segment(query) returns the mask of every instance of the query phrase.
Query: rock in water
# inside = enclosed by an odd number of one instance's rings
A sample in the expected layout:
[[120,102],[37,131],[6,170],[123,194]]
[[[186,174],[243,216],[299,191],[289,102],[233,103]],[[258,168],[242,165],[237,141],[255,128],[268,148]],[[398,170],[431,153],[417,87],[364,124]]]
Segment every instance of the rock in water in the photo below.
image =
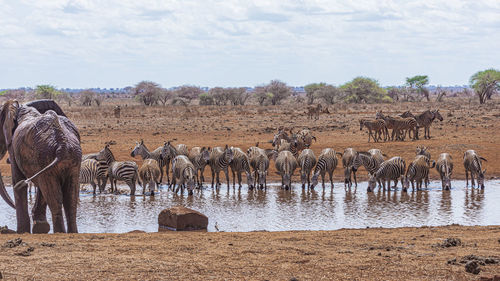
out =
[[189,230],[206,230],[208,223],[208,217],[197,211],[181,206],[176,206],[168,209],[164,209],[159,215],[158,218],[159,227],[159,231],[165,231],[172,230],[176,231]]

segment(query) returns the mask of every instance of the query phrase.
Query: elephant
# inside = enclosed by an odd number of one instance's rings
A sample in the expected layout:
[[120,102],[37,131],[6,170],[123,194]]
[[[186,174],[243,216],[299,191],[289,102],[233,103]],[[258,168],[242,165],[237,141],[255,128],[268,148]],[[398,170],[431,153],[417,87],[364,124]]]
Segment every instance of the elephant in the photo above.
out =
[[66,116],[60,107],[52,100],[39,100],[20,105],[17,101],[9,100],[4,103],[0,112],[0,159],[2,159],[8,150],[11,166],[15,205],[6,190],[0,174],[0,194],[7,203],[16,210],[17,228],[18,233],[30,232],[30,217],[28,211],[27,189],[28,183],[33,182],[37,189],[35,203],[32,209],[33,225],[32,233],[48,233],[50,228],[46,218],[47,204],[51,212],[54,232],[66,232],[62,210],[64,208],[68,232],[77,233],[76,216],[79,192],[79,186],[78,181],[82,155],[80,143],[80,136],[76,127]]

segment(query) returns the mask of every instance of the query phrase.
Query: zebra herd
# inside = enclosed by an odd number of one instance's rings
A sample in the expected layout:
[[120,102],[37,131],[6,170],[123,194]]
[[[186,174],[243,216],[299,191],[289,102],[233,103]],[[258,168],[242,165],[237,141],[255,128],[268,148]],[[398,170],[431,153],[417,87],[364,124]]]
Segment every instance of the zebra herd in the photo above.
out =
[[[210,167],[212,176],[211,187],[219,188],[221,184],[219,176],[221,170],[225,174],[227,186],[230,187],[229,169],[231,169],[234,189],[237,177],[239,187],[242,188],[242,173],[246,176],[247,184],[250,189],[257,187],[267,189],[267,177],[271,159],[275,162],[276,173],[281,177],[281,187],[287,190],[292,187],[294,170],[299,169],[302,188],[313,188],[318,185],[320,175],[324,189],[326,173],[333,189],[333,174],[338,165],[338,156],[340,157],[344,171],[344,188],[357,187],[356,173],[362,165],[368,173],[369,179],[367,191],[372,192],[377,185],[381,188],[391,190],[391,181],[395,182],[393,188],[397,188],[398,181],[401,181],[402,190],[406,192],[409,188],[421,190],[423,183],[427,189],[429,182],[429,172],[433,167],[439,172],[443,190],[451,189],[451,178],[453,171],[453,161],[451,155],[447,153],[440,154],[437,161],[431,160],[431,156],[426,146],[418,146],[413,160],[407,165],[403,158],[396,156],[386,160],[387,156],[379,149],[371,149],[367,151],[357,151],[353,148],[346,148],[342,153],[330,148],[323,149],[317,158],[310,146],[315,139],[310,130],[292,131],[286,132],[282,127],[274,136],[271,149],[260,148],[258,143],[245,151],[237,147],[193,147],[189,150],[185,144],[172,145],[170,141],[150,152],[143,141],[137,142],[131,153],[132,157],[140,156],[144,161],[140,168],[134,161],[116,161],[108,142],[100,152],[84,155],[80,173],[80,183],[91,183],[95,195],[97,186],[100,192],[104,191],[105,186],[109,178],[112,192],[116,192],[116,181],[124,181],[130,188],[130,194],[135,195],[136,181],[142,188],[145,195],[147,187],[152,196],[162,181],[165,167],[168,187],[176,193],[187,189],[189,195],[193,194],[194,189],[202,187],[205,180],[203,175],[206,165]],[[473,150],[469,150],[464,153],[463,163],[466,173],[466,184],[469,185],[469,174],[474,188],[476,178],[478,186],[484,189],[484,177],[486,170],[482,168],[482,161],[487,161]],[[171,180],[169,174],[170,164],[172,175]]]
[[[397,140],[404,141],[407,135],[414,140],[419,139],[419,128],[424,127],[424,139],[430,139],[430,127],[435,118],[443,122],[443,118],[439,112],[439,110],[428,110],[418,115],[413,115],[409,110],[400,115],[395,117],[387,116],[380,111],[376,113],[375,119],[359,119],[360,127],[360,131],[362,131],[364,127],[368,129],[368,143],[372,138],[375,143],[381,140],[386,141],[390,140],[392,141]],[[388,129],[392,130],[390,137]],[[411,132],[413,136],[410,135]]]

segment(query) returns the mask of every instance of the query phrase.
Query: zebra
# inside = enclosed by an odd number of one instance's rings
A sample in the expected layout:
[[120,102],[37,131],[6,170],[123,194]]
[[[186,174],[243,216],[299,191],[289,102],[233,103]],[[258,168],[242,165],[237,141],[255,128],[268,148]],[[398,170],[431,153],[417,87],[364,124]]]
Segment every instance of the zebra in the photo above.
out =
[[426,180],[428,177],[429,169],[435,167],[435,161],[432,161],[432,167],[430,164],[430,159],[423,155],[417,155],[413,161],[409,164],[404,178],[403,187],[402,191],[406,192],[409,187],[411,181],[412,189],[414,191],[414,180],[417,186],[417,190],[420,190],[422,187],[422,182],[425,181],[425,187],[428,188],[428,183]]
[[[195,186],[195,168],[193,164],[189,160],[187,156],[183,155],[177,155],[172,161],[172,189],[174,189],[177,183],[177,189],[175,189],[175,193],[177,193],[181,187],[181,195],[184,190],[184,185],[188,190],[188,195],[193,195],[193,190]],[[176,180],[179,179],[179,182]]]
[[464,154],[464,164],[466,179],[466,187],[469,187],[468,180],[468,175],[470,172],[471,179],[471,183],[472,187],[475,187],[475,183],[474,178],[475,174],[477,177],[477,184],[484,190],[484,181],[486,169],[482,170],[482,164],[481,160],[487,161],[485,158],[481,157],[473,150],[467,150]]
[[332,189],[334,187],[333,182],[333,173],[337,166],[338,162],[336,155],[337,153],[342,158],[342,153],[338,152],[331,148],[324,148],[321,152],[317,160],[317,163],[313,172],[311,188],[314,188],[318,183],[318,179],[321,174],[323,190],[325,187],[325,174],[328,173]]
[[351,174],[352,174],[354,178],[355,186],[357,189],[357,180],[356,175],[357,167],[354,167],[354,163],[358,153],[355,149],[351,148],[346,148],[343,153],[342,156],[342,162],[344,170],[344,186],[347,187],[351,188],[352,184]]
[[99,170],[97,178],[96,178],[98,187],[99,186],[99,191],[104,191],[107,181],[108,178],[107,173],[109,167],[105,159],[99,159],[99,152],[95,152],[97,153],[92,153],[86,154],[82,156],[82,162],[85,160],[89,159],[93,159],[98,161],[98,170]]
[[[353,167],[354,169],[358,170],[359,167],[362,166],[368,171],[369,175],[373,175],[378,169],[379,168],[381,163],[385,160],[384,158],[384,154],[378,149],[371,149],[367,151],[369,152],[358,152],[355,159],[354,158]],[[382,183],[378,180],[379,186],[380,187]]]
[[[359,120],[360,126],[360,131],[362,131],[364,126],[365,127],[367,128],[369,133],[368,136],[368,142],[370,142],[370,136],[373,138],[374,142],[378,142],[381,137],[382,133],[384,136],[384,141],[387,141],[387,137],[385,121],[381,119],[361,119]],[[372,135],[372,131],[373,129],[374,133]]]
[[[100,169],[99,161],[98,161],[94,159],[90,158],[83,161],[82,161],[80,170],[79,183],[82,184],[91,184],[91,185],[93,189],[93,193],[95,196],[96,192],[96,188],[97,186],[95,180],[99,178],[99,177],[106,176],[106,171],[102,169]],[[100,189],[99,190],[101,194],[103,191],[100,185]]]
[[196,176],[196,182],[200,188],[201,187],[202,187],[204,180],[204,171],[205,167],[208,163],[210,156],[210,147],[206,148],[206,147],[199,148],[201,147],[192,147],[189,153],[188,157],[190,161],[191,161],[195,168]]
[[132,157],[136,157],[137,155],[141,156],[143,160],[149,159],[153,159],[157,161],[160,171],[160,182],[159,180],[160,184],[163,178],[163,171],[164,167],[166,167],[167,173],[167,184],[171,183],[169,178],[168,171],[168,166],[166,162],[168,161],[166,158],[162,157],[162,154],[163,146],[161,146],[150,152],[144,143],[144,140],[143,142],[142,138],[140,142],[136,142],[136,145],[132,151],[131,154]]
[[[375,173],[371,175],[368,184],[367,192],[372,192],[376,185],[377,181],[381,180],[383,189],[385,190],[386,182],[387,181],[388,190],[390,190],[390,182],[392,179],[395,183],[394,188],[397,188],[398,179],[405,174],[406,164],[404,160],[400,157],[396,156],[389,159],[383,162]],[[403,178],[400,179],[403,185]]]
[[317,161],[314,152],[310,149],[306,149],[302,151],[297,160],[300,168],[301,180],[302,184],[302,188],[304,188],[307,180],[308,188],[311,186],[310,177],[311,172],[315,166]]
[[167,182],[168,185],[170,186],[169,172],[170,168],[170,164],[173,159],[178,155],[177,149],[173,146],[172,145],[170,141],[166,141],[168,142],[164,142],[164,144],[160,152],[160,158],[165,162],[163,162],[166,168]]
[[313,116],[315,120],[318,120],[320,116],[320,114],[322,110],[322,105],[320,104],[315,105],[317,106],[311,105],[310,104],[307,108],[308,119],[313,119]]
[[145,159],[142,164],[138,171],[139,177],[139,183],[143,188],[143,194],[145,194],[146,186],[148,184],[151,196],[154,196],[155,184],[159,189],[160,181],[160,168],[158,162],[154,159]]
[[121,107],[120,105],[116,105],[114,108],[114,110],[113,110],[115,118],[119,119],[121,115]]
[[292,143],[290,143],[284,139],[281,139],[281,143],[277,151],[278,153],[282,151],[289,151],[295,156],[293,157],[298,157],[299,153],[299,151],[296,140],[292,140]]
[[[430,152],[429,152],[427,147],[422,145],[418,145],[416,149],[416,155],[422,155],[426,157],[430,160],[431,160],[431,156]],[[428,174],[425,180],[426,187],[427,187],[430,181],[429,180],[429,176]]]
[[[424,127],[424,138],[426,139],[430,139],[430,127],[432,123],[436,118],[441,121],[443,121],[443,118],[439,112],[439,108],[438,110],[427,110],[422,113],[415,116],[409,111],[407,111],[400,115],[402,117],[411,117],[415,118],[417,122],[419,127]],[[417,135],[418,137],[418,132]]]
[[[397,140],[404,140],[406,135],[407,130],[413,132],[413,140],[416,140],[418,132],[418,125],[416,119],[411,117],[404,118],[400,117],[394,117],[386,116],[380,111],[378,111],[375,118],[385,120],[387,130],[388,129],[392,128],[391,139],[393,142],[395,135]],[[388,132],[388,130],[385,131]]]
[[216,178],[216,187],[221,185],[219,178],[219,174],[222,169],[226,177],[227,182],[227,186],[229,189],[229,179],[228,168],[230,163],[233,159],[234,153],[226,144],[225,148],[219,147],[213,147],[210,153],[209,163],[211,168],[212,178],[212,189],[214,186],[214,181]]
[[298,142],[300,148],[300,139],[301,139],[305,148],[309,148],[311,145],[313,139],[316,143],[317,141],[317,140],[315,136],[313,135],[309,129],[303,129],[297,133],[296,136],[299,139]]
[[287,190],[291,188],[292,178],[294,172],[298,165],[297,160],[290,151],[283,151],[279,153],[275,162],[275,166],[277,173],[281,176],[282,180],[282,189],[283,187]]
[[438,172],[440,176],[442,183],[442,189],[446,190],[450,190],[451,188],[451,177],[453,169],[453,164],[451,155],[447,153],[441,153],[436,163],[436,169]]
[[231,168],[233,179],[233,189],[235,186],[236,173],[238,177],[239,188],[241,188],[241,180],[242,182],[241,172],[245,172],[247,180],[247,184],[250,189],[254,188],[253,187],[253,179],[252,174],[250,168],[250,162],[247,154],[243,152],[240,148],[236,147],[230,147],[233,152],[233,159],[229,164]]
[[184,144],[177,144],[175,148],[177,152],[177,155],[183,155],[187,156],[189,155],[189,151],[186,145]]
[[116,184],[117,180],[125,181],[128,186],[129,186],[131,191],[131,195],[135,195],[136,183],[138,176],[138,167],[136,163],[132,161],[121,161],[123,162],[116,161],[114,156],[109,147],[111,145],[106,144],[104,148],[99,152],[98,158],[101,159],[105,159],[105,160],[109,167],[108,170],[108,178],[110,179],[111,187],[111,192],[115,191],[116,193],[117,189]]
[[265,150],[258,147],[258,142],[255,147],[251,147],[246,151],[250,161],[250,165],[254,172],[254,187],[258,184],[261,189],[266,188],[267,190],[267,184],[266,177],[270,162],[268,154],[274,157],[278,154],[273,150],[269,153]]

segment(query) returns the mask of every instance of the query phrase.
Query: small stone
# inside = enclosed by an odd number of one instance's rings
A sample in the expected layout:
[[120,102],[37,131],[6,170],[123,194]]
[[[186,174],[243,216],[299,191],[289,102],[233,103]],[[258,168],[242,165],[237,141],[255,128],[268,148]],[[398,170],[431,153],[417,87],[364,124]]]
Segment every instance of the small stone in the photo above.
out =
[[56,244],[55,243],[51,243],[43,242],[39,245],[46,247],[54,247]]
[[453,259],[451,259],[447,261],[447,264],[456,265],[457,263],[457,259],[455,258]]
[[472,261],[468,261],[465,266],[465,271],[469,273],[475,274],[479,274],[480,270],[479,263],[473,260]]

